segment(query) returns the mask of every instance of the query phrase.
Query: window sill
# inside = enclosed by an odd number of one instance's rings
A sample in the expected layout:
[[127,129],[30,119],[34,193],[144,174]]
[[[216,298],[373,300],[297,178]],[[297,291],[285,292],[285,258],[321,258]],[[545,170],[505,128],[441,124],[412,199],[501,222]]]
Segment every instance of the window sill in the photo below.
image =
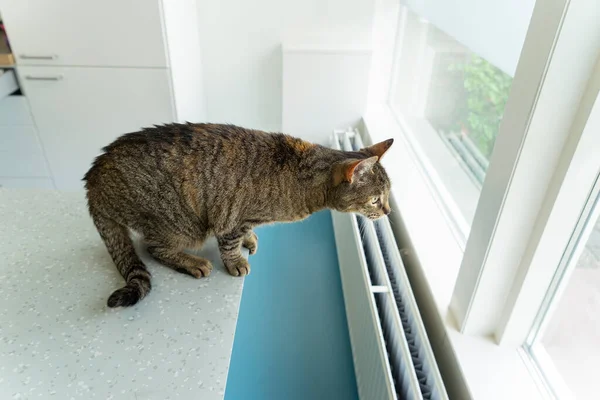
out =
[[397,140],[382,161],[392,181],[393,207],[401,211],[391,217],[396,234],[406,243],[410,243],[409,248],[402,249],[410,279],[434,350],[449,393],[454,398],[469,398],[490,400],[513,398],[541,399],[547,398],[518,348],[497,345],[492,338],[469,336],[459,332],[448,310],[463,254],[462,250],[429,186],[429,180],[424,177],[419,162],[415,159],[399,125],[388,106],[378,106],[370,109],[364,117],[365,126],[372,141],[377,142],[393,136]]

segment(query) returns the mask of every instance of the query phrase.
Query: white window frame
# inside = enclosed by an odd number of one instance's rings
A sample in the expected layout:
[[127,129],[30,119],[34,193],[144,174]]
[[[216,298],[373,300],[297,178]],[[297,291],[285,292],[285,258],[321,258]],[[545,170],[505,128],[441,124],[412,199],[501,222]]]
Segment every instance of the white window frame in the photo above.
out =
[[[373,141],[388,138],[392,129],[401,138],[383,161],[391,175],[395,201],[398,209],[397,230],[411,245],[406,256],[411,280],[423,294],[419,306],[436,316],[426,316],[433,347],[441,358],[456,363],[458,371],[447,372],[467,380],[467,388],[461,387],[453,391],[487,399],[508,398],[517,393],[528,398],[542,398],[548,393],[533,376],[521,350],[581,212],[572,204],[582,204],[589,193],[591,176],[595,176],[598,167],[590,163],[590,149],[600,149],[600,141],[584,130],[597,129],[591,114],[598,90],[597,61],[600,55],[600,9],[594,0],[537,0],[488,172],[466,246],[462,248],[454,230],[447,222],[447,204],[442,204],[429,170],[393,115],[389,97],[385,106],[373,101],[364,119],[366,130]],[[381,62],[379,82],[393,82],[394,72],[386,62]],[[374,47],[375,62],[378,52],[391,50]],[[523,371],[531,372],[523,379]],[[581,187],[573,189],[578,181]]]
[[[553,275],[525,343],[524,350],[534,363],[534,367],[549,389],[559,399],[575,399],[574,395],[560,374],[551,358],[540,341],[557,306],[581,255],[581,254],[600,215],[600,160],[595,160],[597,156],[591,153],[600,146],[600,142],[598,138],[600,130],[600,102],[597,96],[592,112],[586,126],[572,164],[569,168],[569,173],[580,168],[579,162],[590,162],[596,161],[597,173],[595,177],[584,176],[579,177],[568,174],[565,178],[564,184],[570,189],[575,189],[575,196],[562,190],[562,194],[572,197],[570,203],[570,209],[553,210],[554,218],[562,218],[555,213],[565,212],[569,214],[573,209],[580,212],[580,216],[573,216],[577,221],[564,250],[559,266]],[[583,175],[587,175],[593,168],[583,168]],[[556,233],[560,239],[565,233],[561,231]],[[542,268],[541,272],[545,272],[551,268]],[[593,178],[593,183],[584,178]],[[594,147],[583,148],[587,145],[593,145]],[[548,237],[550,233],[546,232],[544,236]]]
[[[451,310],[463,333],[481,335],[494,335],[500,341],[498,325],[501,320],[528,244],[536,226],[536,220],[569,137],[571,128],[600,52],[600,10],[594,0],[557,0],[553,1],[538,1],[535,7],[502,122],[467,244],[451,302]],[[560,258],[553,265],[558,266]]]
[[524,343],[529,334],[537,314],[543,304],[544,298],[551,285],[569,243],[583,214],[592,189],[600,171],[600,158],[597,153],[600,146],[600,102],[598,95],[600,88],[600,60],[596,65],[594,75],[581,102],[581,106],[573,124],[570,136],[543,205],[540,210],[534,231],[531,236],[511,292],[495,334],[501,344],[516,346]]

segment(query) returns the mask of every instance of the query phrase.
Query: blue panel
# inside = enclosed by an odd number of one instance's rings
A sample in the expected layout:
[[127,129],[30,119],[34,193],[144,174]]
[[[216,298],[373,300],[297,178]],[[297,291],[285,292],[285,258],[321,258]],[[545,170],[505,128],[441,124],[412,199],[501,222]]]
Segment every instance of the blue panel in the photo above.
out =
[[259,249],[256,255],[250,257],[252,272],[245,280],[225,396],[226,400],[280,399],[293,400],[344,399],[352,400],[358,398],[345,312],[330,211],[316,213],[304,222],[278,225],[260,228],[256,232],[259,237]]

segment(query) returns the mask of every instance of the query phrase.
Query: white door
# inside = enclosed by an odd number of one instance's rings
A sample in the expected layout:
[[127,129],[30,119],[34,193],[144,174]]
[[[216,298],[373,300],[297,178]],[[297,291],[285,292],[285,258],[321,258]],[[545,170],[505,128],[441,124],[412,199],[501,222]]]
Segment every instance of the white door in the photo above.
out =
[[162,25],[160,0],[114,0],[92,1],[70,0],[2,0],[0,3],[2,15],[18,64],[25,65],[100,66],[166,67],[167,63]]
[[17,67],[22,87],[29,100],[33,116],[39,131],[39,135],[45,150],[50,169],[58,189],[77,189],[82,187],[81,179],[103,147],[122,134],[139,130],[140,128],[174,121],[174,114],[168,70],[161,69],[93,68],[41,67]]

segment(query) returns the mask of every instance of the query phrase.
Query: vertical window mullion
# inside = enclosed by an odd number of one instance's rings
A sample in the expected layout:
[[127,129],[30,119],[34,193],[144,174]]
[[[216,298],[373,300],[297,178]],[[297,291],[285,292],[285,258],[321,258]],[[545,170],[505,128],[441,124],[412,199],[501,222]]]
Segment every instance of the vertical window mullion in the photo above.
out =
[[569,131],[598,56],[600,34],[598,9],[593,0],[537,1],[514,79],[505,113],[473,223],[451,302],[451,310],[463,333],[486,335],[495,333],[523,256],[537,220],[538,214],[569,135]]

